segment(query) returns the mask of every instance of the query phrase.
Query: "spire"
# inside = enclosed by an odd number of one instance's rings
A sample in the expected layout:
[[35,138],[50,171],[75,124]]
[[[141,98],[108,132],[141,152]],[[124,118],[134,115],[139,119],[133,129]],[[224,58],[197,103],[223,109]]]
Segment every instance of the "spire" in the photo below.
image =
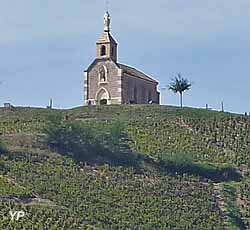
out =
[[118,45],[114,38],[112,36],[110,32],[110,26],[111,20],[109,12],[107,11],[104,16],[104,31],[102,35],[98,40],[96,44],[97,46],[97,57],[98,59],[109,58],[116,62],[117,60],[117,45]]
[[104,16],[104,32],[110,32],[110,27],[111,19],[110,15],[108,11],[107,10]]

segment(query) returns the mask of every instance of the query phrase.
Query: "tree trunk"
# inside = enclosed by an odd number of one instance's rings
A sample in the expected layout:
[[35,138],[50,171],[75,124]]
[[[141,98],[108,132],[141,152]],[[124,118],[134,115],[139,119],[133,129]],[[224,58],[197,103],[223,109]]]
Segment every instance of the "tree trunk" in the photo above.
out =
[[182,109],[183,107],[183,93],[181,91],[180,96],[180,105]]

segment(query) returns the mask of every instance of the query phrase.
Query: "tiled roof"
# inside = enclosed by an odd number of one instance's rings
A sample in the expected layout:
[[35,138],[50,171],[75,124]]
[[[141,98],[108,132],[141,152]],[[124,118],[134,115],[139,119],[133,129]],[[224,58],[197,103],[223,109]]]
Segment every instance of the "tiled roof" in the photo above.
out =
[[123,64],[117,63],[120,69],[121,69],[126,73],[133,76],[149,81],[156,83],[158,83],[157,81],[150,77],[146,75],[142,72],[134,68]]
[[97,44],[107,43],[111,42],[112,43],[118,44],[117,43],[110,33],[108,32],[104,32],[97,42]]

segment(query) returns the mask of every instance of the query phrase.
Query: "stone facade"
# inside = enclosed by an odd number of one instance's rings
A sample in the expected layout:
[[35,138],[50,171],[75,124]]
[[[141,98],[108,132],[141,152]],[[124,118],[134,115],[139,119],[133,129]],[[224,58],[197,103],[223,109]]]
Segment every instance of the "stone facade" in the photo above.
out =
[[157,91],[157,83],[155,83],[138,78],[127,74],[123,74],[122,81],[122,103],[127,104],[142,104],[155,103],[159,104],[159,94]]
[[117,62],[117,43],[110,33],[110,17],[108,11],[104,17],[104,32],[100,39],[96,42],[97,48],[97,56],[94,61],[84,73],[84,96],[86,105],[115,104],[142,104],[155,103],[159,104],[159,92],[157,92],[157,88],[158,82],[141,72],[129,66],[121,64]]

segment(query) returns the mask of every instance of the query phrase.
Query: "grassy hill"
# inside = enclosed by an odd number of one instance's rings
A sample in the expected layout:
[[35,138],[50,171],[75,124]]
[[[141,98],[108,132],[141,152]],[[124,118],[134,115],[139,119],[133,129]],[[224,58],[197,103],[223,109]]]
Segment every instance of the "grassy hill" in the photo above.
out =
[[[30,108],[0,109],[0,229],[172,229],[217,229],[250,229],[250,117],[239,115],[198,109],[169,107],[153,105],[144,106],[138,105],[121,106],[83,107],[68,110],[55,110]],[[25,211],[25,216],[18,221],[11,221],[9,211],[21,211]]]

